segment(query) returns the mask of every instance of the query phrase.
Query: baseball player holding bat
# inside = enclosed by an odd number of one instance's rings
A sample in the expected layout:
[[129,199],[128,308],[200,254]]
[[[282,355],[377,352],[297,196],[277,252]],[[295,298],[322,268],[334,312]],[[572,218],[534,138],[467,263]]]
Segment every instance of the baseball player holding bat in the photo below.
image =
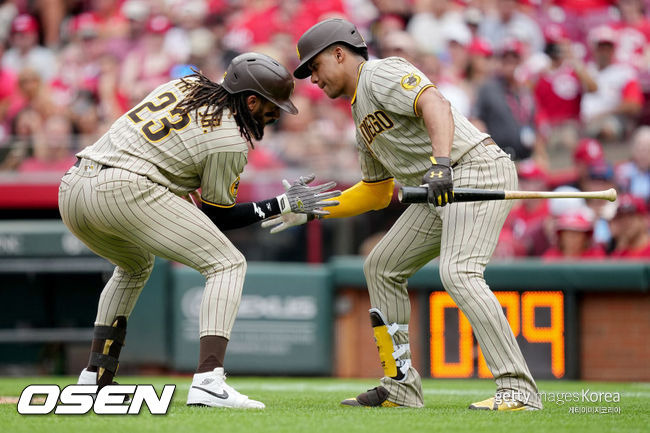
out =
[[[101,293],[88,366],[81,372],[78,383],[104,386],[112,383],[125,337],[128,318],[152,270],[155,255],[185,264],[201,272],[206,279],[200,311],[200,349],[199,364],[188,394],[187,405],[264,409],[264,404],[241,394],[225,383],[223,364],[226,348],[239,306],[246,268],[245,258],[222,232],[257,222],[270,216],[294,212],[298,214],[327,214],[322,208],[337,203],[321,201],[339,195],[339,191],[326,191],[335,186],[333,182],[314,187],[308,185],[314,177],[301,178],[292,184],[284,181],[286,193],[272,199],[249,203],[236,203],[239,178],[246,164],[249,145],[263,137],[264,126],[277,120],[282,110],[296,115],[297,110],[290,99],[294,84],[291,74],[271,57],[248,52],[232,60],[220,85],[199,73],[161,85],[130,111],[118,119],[96,143],[77,154],[78,161],[62,179],[59,192],[59,207],[62,218],[67,227],[94,252],[116,265],[114,272]],[[180,197],[195,193],[200,187],[202,210]]]
[[[349,97],[356,128],[362,180],[336,199],[340,202],[325,218],[350,216],[386,207],[390,203],[395,180],[405,186],[428,186],[428,204],[411,204],[367,257],[364,267],[371,302],[370,317],[384,373],[379,386],[341,403],[352,406],[423,406],[421,378],[411,364],[408,327],[410,311],[406,280],[434,257],[440,257],[440,274],[444,287],[470,322],[496,382],[497,392],[494,397],[469,405],[470,409],[499,410],[534,410],[542,407],[536,386],[500,305],[483,278],[483,272],[496,246],[499,233],[511,206],[509,201],[483,201],[454,203],[454,187],[508,190],[516,189],[517,177],[514,164],[489,136],[479,131],[445,100],[425,75],[404,59],[397,57],[368,61],[367,45],[353,24],[341,19],[329,19],[316,24],[302,35],[297,46],[300,63],[293,75],[298,79],[311,78],[330,98]],[[262,224],[277,232],[308,220],[307,215],[287,214]]]

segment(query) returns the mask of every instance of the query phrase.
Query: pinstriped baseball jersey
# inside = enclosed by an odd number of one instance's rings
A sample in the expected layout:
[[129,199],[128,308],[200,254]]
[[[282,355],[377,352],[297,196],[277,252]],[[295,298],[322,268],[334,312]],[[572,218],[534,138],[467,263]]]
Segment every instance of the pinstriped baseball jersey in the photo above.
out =
[[[226,108],[220,123],[213,128],[204,121],[194,119],[195,112],[182,115],[175,105],[184,97],[186,86],[181,80],[175,80],[160,86],[152,92],[137,106],[119,118],[97,142],[78,153],[78,157],[86,158],[111,167],[120,168],[142,175],[180,195],[184,195],[201,187],[203,200],[222,206],[235,205],[239,177],[247,162],[248,144],[239,132],[237,124]],[[203,114],[205,109],[200,109],[199,118]]]
[[[361,65],[355,94],[352,99],[352,112],[357,129],[357,145],[359,150],[363,180],[373,181],[393,177],[402,184],[411,186],[420,185],[423,174],[431,167],[432,144],[425,125],[416,108],[418,98],[424,90],[433,85],[424,74],[404,59],[396,57],[368,61]],[[452,163],[456,162],[471,149],[488,136],[477,129],[452,106],[452,113],[455,126],[451,156]]]
[[[537,388],[499,304],[482,277],[484,269],[496,246],[499,232],[510,208],[510,202],[485,202],[456,203],[440,208],[419,204],[409,206],[398,220],[367,257],[364,267],[372,307],[381,310],[389,323],[408,324],[411,314],[407,279],[424,265],[439,255],[442,282],[445,288],[469,320],[497,383],[498,391],[519,390],[531,396],[530,407],[541,408]],[[431,166],[432,144],[423,120],[416,110],[418,98],[432,84],[422,73],[403,59],[393,58],[365,62],[360,67],[356,90],[352,100],[352,111],[357,129],[357,141],[363,178],[368,182],[392,177],[404,185],[419,185],[424,174]],[[454,134],[450,157],[453,164],[458,163],[454,173],[454,186],[490,189],[516,189],[516,170],[511,160],[496,146],[479,145],[488,135],[480,132],[463,116],[452,107]],[[423,407],[420,375],[410,365],[405,378],[382,377],[381,384],[388,390],[390,402],[411,407]],[[394,344],[403,346],[409,343],[408,331],[398,331],[393,335]],[[410,361],[411,354],[409,349],[399,357],[403,361]]]

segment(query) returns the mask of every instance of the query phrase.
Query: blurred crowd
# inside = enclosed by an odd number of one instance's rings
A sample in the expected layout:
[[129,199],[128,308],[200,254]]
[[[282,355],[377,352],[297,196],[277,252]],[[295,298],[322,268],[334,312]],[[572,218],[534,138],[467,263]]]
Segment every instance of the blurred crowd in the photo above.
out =
[[613,188],[618,191],[618,199],[614,202],[598,199],[558,199],[542,200],[530,199],[517,201],[509,215],[501,233],[495,256],[502,259],[540,256],[548,260],[597,260],[607,258],[641,260],[650,260],[650,219],[648,213],[648,204],[650,196],[650,126],[640,126],[632,137],[632,158],[615,166],[606,160],[601,143],[597,139],[586,138],[580,139],[573,155],[573,170],[566,176],[552,176],[532,159],[518,162],[519,189],[534,191],[552,190],[565,192],[586,191],[601,191]]
[[[498,257],[545,256],[551,259],[567,256],[589,257],[650,255],[647,210],[650,200],[650,81],[650,0],[112,0],[0,0],[0,171],[5,173],[48,172],[62,174],[75,160],[74,154],[100,137],[116,119],[161,83],[199,69],[218,82],[231,59],[243,51],[258,51],[272,56],[292,70],[298,61],[294,45],[301,34],[321,19],[340,16],[353,21],[364,35],[372,57],[402,56],[422,70],[455,106],[517,161],[522,189],[574,188],[587,191],[615,187],[623,196],[616,204],[600,201],[524,201],[516,205],[505,226],[497,253]],[[346,101],[327,99],[319,89],[305,80],[296,82],[295,103],[301,112],[296,116],[284,116],[249,156],[248,176],[274,170],[306,169],[324,177],[354,184],[359,178],[354,128]]]

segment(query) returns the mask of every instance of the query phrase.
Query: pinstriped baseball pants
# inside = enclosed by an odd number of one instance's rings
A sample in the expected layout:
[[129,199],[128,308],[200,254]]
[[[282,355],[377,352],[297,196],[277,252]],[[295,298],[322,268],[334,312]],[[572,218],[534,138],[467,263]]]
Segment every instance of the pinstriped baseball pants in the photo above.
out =
[[200,313],[200,336],[215,335],[229,338],[239,306],[246,268],[245,258],[201,210],[171,192],[166,188],[144,177],[122,169],[112,168],[101,169],[101,165],[85,166],[83,160],[80,167],[74,167],[63,177],[59,191],[59,207],[62,218],[69,230],[97,254],[107,259],[117,267],[101,293],[95,325],[110,325],[116,316],[123,315],[128,318],[153,268],[154,255],[185,264],[202,273],[206,278]]
[[[468,319],[470,323],[500,392],[517,391],[530,393],[529,406],[541,407],[536,385],[500,305],[483,278],[483,272],[495,249],[500,231],[512,205],[510,201],[479,201],[452,204],[439,208],[431,208],[425,204],[410,205],[395,224],[370,253],[364,265],[372,307],[379,308],[391,323],[408,324],[410,317],[410,305],[407,290],[407,279],[428,262],[439,256],[440,276],[445,289]],[[454,171],[454,187],[490,189],[516,189],[517,183],[516,169],[507,155],[496,145],[486,146],[479,144],[460,159]],[[399,404],[417,407],[422,406],[421,378],[411,366],[406,382],[399,383],[385,376],[380,382],[390,391],[389,400]],[[408,344],[408,333],[398,332],[394,337],[396,344]]]

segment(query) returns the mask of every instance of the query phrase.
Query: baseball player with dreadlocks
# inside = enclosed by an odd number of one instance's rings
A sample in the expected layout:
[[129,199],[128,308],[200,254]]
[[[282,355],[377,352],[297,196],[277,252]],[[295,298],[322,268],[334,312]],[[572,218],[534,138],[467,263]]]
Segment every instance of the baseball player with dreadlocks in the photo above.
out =
[[[81,372],[78,383],[104,386],[112,383],[125,337],[128,318],[152,270],[155,255],[185,264],[201,272],[206,279],[200,311],[200,350],[199,363],[188,394],[187,404],[236,408],[264,408],[264,404],[241,394],[226,384],[223,363],[227,344],[239,306],[246,267],[246,260],[222,232],[260,221],[270,216],[293,212],[303,214],[326,214],[322,207],[337,203],[321,201],[341,194],[330,190],[335,182],[313,187],[307,185],[314,177],[302,178],[292,184],[283,181],[286,192],[278,197],[253,203],[236,203],[239,178],[247,161],[248,146],[261,139],[266,125],[278,120],[281,109],[294,115],[298,111],[290,100],[294,82],[288,71],[271,57],[249,52],[233,59],[221,84],[214,83],[200,73],[161,85],[130,111],[118,119],[96,143],[77,154],[78,161],[62,179],[59,192],[59,206],[63,221],[71,231],[93,251],[116,265],[112,276],[101,293],[88,366]],[[181,198],[199,189],[202,209]]]
[[[303,34],[298,43],[299,65],[293,75],[300,80],[309,77],[331,98],[346,96],[351,99],[351,108],[357,131],[357,144],[362,174],[362,181],[346,191],[337,199],[340,203],[325,218],[346,217],[386,207],[391,201],[395,180],[406,186],[428,185],[428,204],[412,204],[403,214],[367,257],[364,267],[371,302],[370,317],[384,373],[380,386],[341,403],[352,406],[423,406],[421,378],[411,364],[408,328],[411,313],[406,280],[431,259],[440,256],[440,276],[446,290],[469,320],[497,384],[496,396],[470,405],[471,409],[498,410],[526,410],[542,408],[537,388],[498,301],[485,282],[483,272],[496,246],[500,230],[511,206],[507,201],[454,203],[453,186],[489,189],[516,189],[517,178],[514,164],[488,135],[480,132],[445,100],[425,75],[404,59],[397,57],[368,61],[367,45],[353,24],[340,18],[319,22]],[[307,216],[290,213],[262,223],[276,232],[307,221]]]

